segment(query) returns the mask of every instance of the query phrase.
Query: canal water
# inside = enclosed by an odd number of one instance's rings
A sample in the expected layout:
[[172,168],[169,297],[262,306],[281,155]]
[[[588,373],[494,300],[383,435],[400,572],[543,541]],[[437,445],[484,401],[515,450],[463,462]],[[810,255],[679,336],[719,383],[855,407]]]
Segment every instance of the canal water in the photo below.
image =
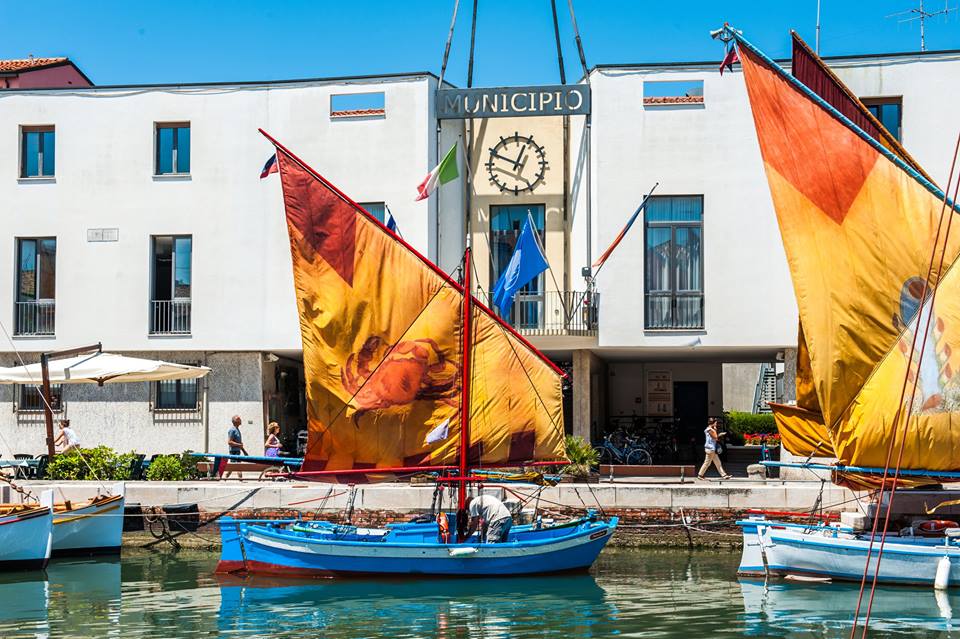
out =
[[[849,584],[792,584],[737,580],[738,553],[665,550],[607,550],[589,575],[507,579],[352,581],[238,580],[213,576],[217,555],[203,552],[125,554],[123,560],[53,561],[45,574],[0,574],[0,637],[121,637],[194,639],[199,637],[404,638],[487,639],[537,637],[579,638],[615,636],[673,638],[759,637],[846,638],[859,587]],[[870,637],[960,637],[960,592],[938,598],[932,589],[884,588],[877,591]],[[954,633],[951,608],[958,616]]]

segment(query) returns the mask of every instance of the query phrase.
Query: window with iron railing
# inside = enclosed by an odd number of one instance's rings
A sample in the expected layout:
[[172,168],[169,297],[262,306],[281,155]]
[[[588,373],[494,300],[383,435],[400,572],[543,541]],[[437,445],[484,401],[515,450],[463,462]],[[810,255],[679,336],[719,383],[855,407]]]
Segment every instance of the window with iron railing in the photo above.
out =
[[154,383],[154,410],[169,410],[192,411],[198,410],[200,397],[198,379],[187,379],[183,380],[162,380]]
[[191,333],[192,289],[192,236],[154,236],[152,250],[152,292],[150,312],[150,333],[156,335],[187,335]]
[[702,231],[703,227],[703,196],[659,196],[650,198],[645,209],[645,329],[701,329],[704,325],[703,255]]
[[14,326],[14,333],[18,336],[51,336],[55,334],[56,247],[56,238],[21,238],[16,241],[17,255],[17,272]]
[[[44,406],[43,397],[40,389],[37,385],[29,384],[18,385],[17,399],[18,397],[17,412],[24,411],[38,412],[44,410]],[[59,384],[51,384],[50,389],[50,401],[52,412],[60,412],[62,409],[62,386]]]

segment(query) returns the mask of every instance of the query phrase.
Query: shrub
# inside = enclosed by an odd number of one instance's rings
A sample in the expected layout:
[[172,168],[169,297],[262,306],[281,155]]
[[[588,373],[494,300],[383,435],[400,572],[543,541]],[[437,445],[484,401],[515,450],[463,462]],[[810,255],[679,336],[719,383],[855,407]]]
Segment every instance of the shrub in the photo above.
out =
[[180,481],[197,478],[199,474],[197,467],[198,459],[190,455],[190,450],[180,454],[160,455],[151,462],[147,470],[146,479],[152,481]]
[[591,470],[599,461],[599,453],[591,444],[580,437],[568,435],[565,439],[566,456],[571,463],[563,467],[562,473],[577,476],[584,476],[589,475]]
[[774,416],[770,414],[756,414],[737,411],[729,411],[724,414],[725,423],[724,428],[729,434],[729,443],[743,444],[745,434],[777,434]]
[[76,449],[56,456],[47,468],[47,478],[57,480],[85,480],[89,479],[108,480],[126,480],[130,478],[130,468],[131,462],[135,457],[134,453],[119,454],[107,446],[100,446],[92,449]]

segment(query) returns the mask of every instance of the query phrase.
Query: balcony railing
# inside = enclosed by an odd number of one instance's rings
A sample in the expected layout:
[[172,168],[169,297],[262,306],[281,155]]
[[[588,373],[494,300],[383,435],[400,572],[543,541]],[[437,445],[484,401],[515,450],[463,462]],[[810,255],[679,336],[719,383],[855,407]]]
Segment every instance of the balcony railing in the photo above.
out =
[[691,293],[646,293],[645,328],[650,329],[702,329],[704,325],[703,300],[703,294],[699,292]]
[[524,335],[545,336],[595,336],[597,332],[599,295],[595,292],[575,291],[550,291],[546,292],[518,293],[515,297],[513,305],[504,319]]
[[53,336],[55,332],[55,300],[33,300],[15,303],[15,336]]
[[191,299],[176,299],[174,300],[152,300],[151,305],[151,312],[150,335],[187,335],[191,333]]

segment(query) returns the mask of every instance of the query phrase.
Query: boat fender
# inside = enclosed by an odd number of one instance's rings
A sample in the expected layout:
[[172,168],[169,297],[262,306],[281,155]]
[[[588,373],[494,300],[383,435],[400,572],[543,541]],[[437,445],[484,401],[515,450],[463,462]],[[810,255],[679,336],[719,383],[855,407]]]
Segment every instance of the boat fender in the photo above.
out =
[[454,557],[467,556],[475,554],[478,552],[478,548],[474,547],[460,547],[456,548],[449,548],[448,550],[449,556]]
[[945,555],[938,561],[934,583],[935,590],[944,590],[949,587],[951,563],[949,557]]
[[958,526],[957,522],[949,520],[928,520],[919,524],[916,528],[920,535],[927,536],[942,536],[948,528],[957,528]]
[[446,544],[450,543],[450,534],[448,518],[446,514],[442,511],[437,514],[436,519],[438,525],[439,539],[440,543]]

